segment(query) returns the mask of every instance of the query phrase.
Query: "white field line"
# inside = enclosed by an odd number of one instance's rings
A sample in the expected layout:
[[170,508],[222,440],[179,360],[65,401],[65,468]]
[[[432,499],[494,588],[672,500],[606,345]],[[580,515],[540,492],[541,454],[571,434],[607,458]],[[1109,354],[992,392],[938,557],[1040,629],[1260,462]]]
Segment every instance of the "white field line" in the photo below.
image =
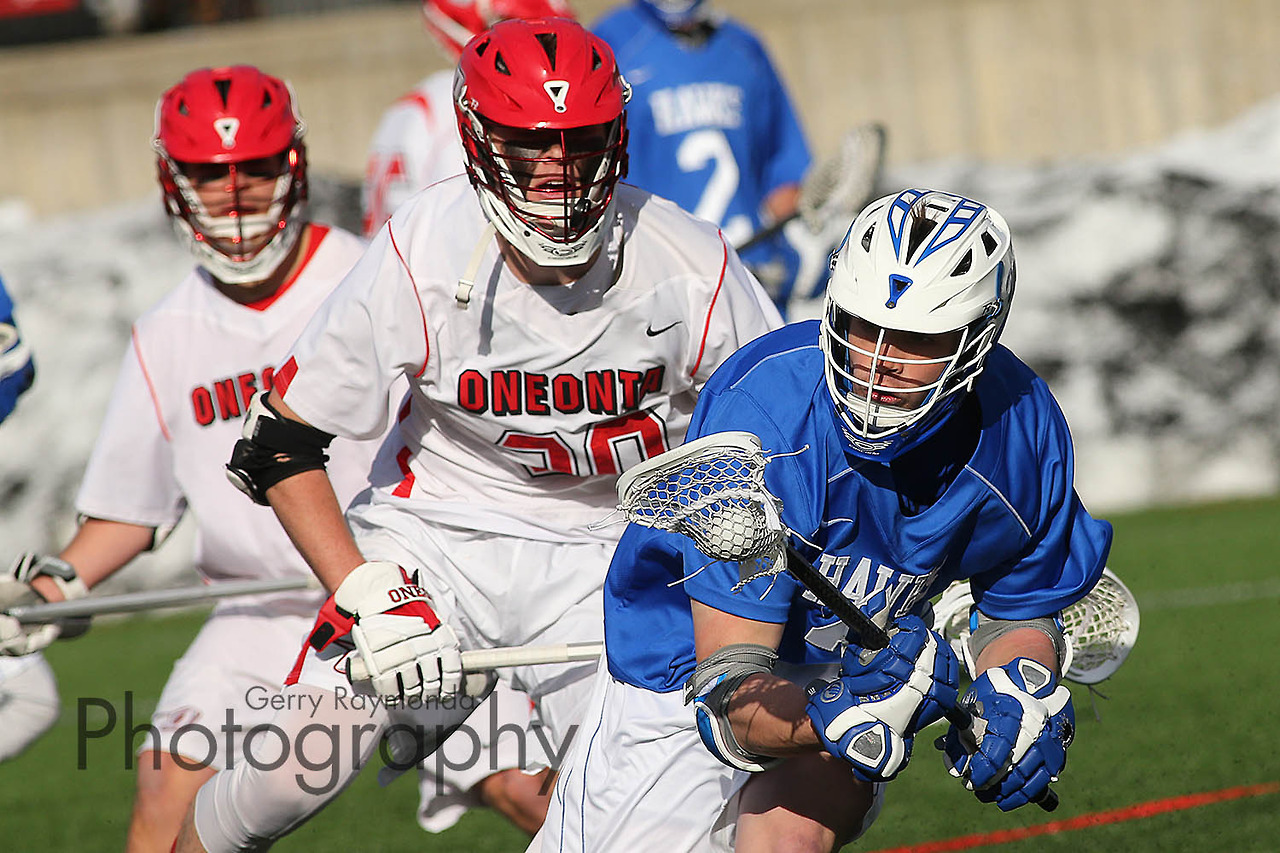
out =
[[1208,587],[1189,588],[1156,592],[1136,597],[1142,613],[1242,603],[1272,598],[1280,598],[1280,578],[1271,578],[1262,581],[1234,583]]

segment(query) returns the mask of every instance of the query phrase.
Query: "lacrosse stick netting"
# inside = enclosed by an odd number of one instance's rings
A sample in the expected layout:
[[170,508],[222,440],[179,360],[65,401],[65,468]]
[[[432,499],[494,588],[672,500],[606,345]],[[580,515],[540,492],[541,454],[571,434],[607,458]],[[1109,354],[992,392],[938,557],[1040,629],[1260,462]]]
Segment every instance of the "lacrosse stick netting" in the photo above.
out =
[[1136,641],[1140,625],[1140,616],[1136,598],[1112,571],[1104,568],[1103,574],[1093,589],[1082,600],[1062,611],[1064,632],[1070,639],[1073,654],[1066,677],[1085,685],[1097,684],[1114,674],[1124,662]]
[[619,510],[630,522],[687,536],[708,556],[721,561],[761,561],[775,573],[783,569],[784,538],[788,532],[781,520],[778,505],[764,485],[765,456],[756,435],[738,431],[707,435],[631,468],[618,480]]

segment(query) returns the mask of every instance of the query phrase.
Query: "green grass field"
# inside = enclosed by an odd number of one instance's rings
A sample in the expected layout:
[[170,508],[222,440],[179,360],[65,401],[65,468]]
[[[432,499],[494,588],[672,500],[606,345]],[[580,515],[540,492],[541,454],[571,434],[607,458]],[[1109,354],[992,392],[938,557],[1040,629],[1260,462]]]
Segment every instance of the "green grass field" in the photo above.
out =
[[[1008,815],[978,803],[948,776],[926,736],[921,739],[911,766],[891,787],[883,816],[855,849],[876,850],[1056,821],[1166,798],[1280,780],[1280,750],[1271,732],[1280,685],[1280,569],[1280,500],[1261,500],[1115,516],[1116,540],[1110,562],[1142,604],[1142,632],[1137,648],[1119,674],[1101,686],[1105,702],[1077,686],[1075,696],[1079,734],[1058,789],[1063,805],[1051,816],[1030,807]],[[132,796],[133,773],[125,769],[126,743],[118,736],[89,742],[84,770],[77,769],[77,698],[104,697],[122,709],[125,690],[133,692],[135,724],[146,722],[172,663],[199,628],[201,616],[188,614],[101,625],[84,639],[54,646],[48,655],[59,677],[65,711],[55,729],[17,760],[0,767],[0,848],[9,851],[113,851],[122,849]],[[285,851],[515,851],[524,849],[524,838],[488,813],[473,813],[449,833],[433,837],[418,829],[412,818],[417,789],[408,776],[382,790],[368,773],[325,812],[274,849]],[[1274,851],[1280,848],[1280,795],[1271,793],[1130,821],[1041,836],[1000,846],[1009,851]],[[102,724],[95,710],[85,718],[90,726]]]

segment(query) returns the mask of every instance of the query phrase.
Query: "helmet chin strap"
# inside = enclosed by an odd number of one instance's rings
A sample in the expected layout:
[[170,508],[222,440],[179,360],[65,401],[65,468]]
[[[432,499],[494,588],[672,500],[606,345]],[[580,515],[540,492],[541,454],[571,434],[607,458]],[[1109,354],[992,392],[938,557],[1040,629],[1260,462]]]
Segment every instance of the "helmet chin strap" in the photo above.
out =
[[455,297],[458,307],[465,310],[469,304],[475,278],[484,255],[497,230],[492,222],[487,222],[474,248],[463,276],[459,279]]

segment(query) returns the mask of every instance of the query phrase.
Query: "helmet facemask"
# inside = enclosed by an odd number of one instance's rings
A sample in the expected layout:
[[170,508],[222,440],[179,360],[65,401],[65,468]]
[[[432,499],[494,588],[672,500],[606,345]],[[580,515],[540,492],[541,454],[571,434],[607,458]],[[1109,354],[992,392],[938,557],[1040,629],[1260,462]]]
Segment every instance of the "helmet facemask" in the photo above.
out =
[[231,284],[257,283],[269,277],[295,246],[305,222],[300,210],[305,198],[305,157],[300,140],[278,155],[235,163],[181,163],[171,158],[161,145],[156,144],[166,206],[181,237],[186,240],[202,264],[216,279]]
[[833,259],[820,338],[824,358],[826,383],[849,451],[862,458],[886,462],[930,437],[954,413],[977,379],[1004,326],[1014,291],[1015,266],[1007,224],[994,210],[951,193],[912,189],[873,202],[859,215]]
[[[942,335],[919,336],[875,326],[829,302],[822,324],[822,347],[826,357],[826,381],[838,415],[852,439],[871,448],[893,438],[899,453],[923,440],[953,412],[982,369],[982,363],[995,342],[995,326],[984,320]],[[936,373],[936,378],[912,381],[912,377],[927,376]],[[923,351],[938,348],[927,354],[907,353],[903,350]]]
[[609,123],[575,128],[527,130],[490,123],[471,111],[459,125],[469,154],[467,167],[489,217],[508,242],[542,266],[576,265],[588,261],[604,239],[603,228],[624,163],[625,137],[624,114]]

